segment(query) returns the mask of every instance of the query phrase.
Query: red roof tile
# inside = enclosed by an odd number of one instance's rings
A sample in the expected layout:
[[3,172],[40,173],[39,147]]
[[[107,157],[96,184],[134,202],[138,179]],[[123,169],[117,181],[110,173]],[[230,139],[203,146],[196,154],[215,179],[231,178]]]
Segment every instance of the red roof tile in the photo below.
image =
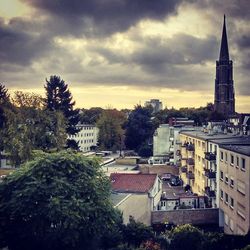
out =
[[124,192],[133,192],[146,193],[153,187],[157,174],[128,174],[116,173],[112,173],[110,176],[112,188],[113,191]]

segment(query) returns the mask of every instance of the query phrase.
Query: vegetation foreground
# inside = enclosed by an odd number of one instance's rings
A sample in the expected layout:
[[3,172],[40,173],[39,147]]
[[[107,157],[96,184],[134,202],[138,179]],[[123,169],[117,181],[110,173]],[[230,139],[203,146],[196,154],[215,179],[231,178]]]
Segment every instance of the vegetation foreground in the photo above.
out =
[[11,250],[37,250],[44,249],[48,250],[73,249],[154,249],[240,249],[249,244],[249,237],[228,237],[222,234],[214,233],[206,233],[190,225],[183,225],[157,235],[151,228],[135,221],[132,217],[127,225],[122,224],[122,217],[119,211],[113,208],[110,199],[110,184],[109,180],[102,171],[97,159],[89,159],[71,151],[64,151],[55,153],[36,153],[30,161],[6,177],[0,185],[0,247],[7,247]]

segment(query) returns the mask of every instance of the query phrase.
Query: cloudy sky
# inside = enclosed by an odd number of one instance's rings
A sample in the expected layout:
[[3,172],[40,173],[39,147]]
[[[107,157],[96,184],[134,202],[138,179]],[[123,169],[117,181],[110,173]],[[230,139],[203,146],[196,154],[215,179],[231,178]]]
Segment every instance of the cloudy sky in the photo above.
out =
[[4,83],[10,91],[20,90],[44,94],[45,78],[51,75],[60,75],[68,84],[78,107],[88,108],[92,106],[112,106],[118,108],[130,108],[139,103],[143,104],[147,100],[153,98],[160,98],[167,107],[173,106],[177,108],[187,106],[197,107],[213,101],[215,70],[215,62],[218,58],[222,28],[223,14],[226,13],[230,56],[234,63],[234,77],[236,96],[236,111],[241,112],[250,112],[250,25],[250,0],[109,0],[0,0],[0,82]]

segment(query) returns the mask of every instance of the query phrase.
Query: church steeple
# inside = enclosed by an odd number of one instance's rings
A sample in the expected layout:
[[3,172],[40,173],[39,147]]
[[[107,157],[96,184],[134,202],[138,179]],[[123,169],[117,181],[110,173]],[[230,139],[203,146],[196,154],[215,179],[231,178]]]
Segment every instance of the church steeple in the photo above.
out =
[[227,37],[226,26],[226,19],[224,14],[224,21],[223,25],[221,45],[219,59],[216,63],[216,69],[215,90],[215,94],[214,98],[215,110],[216,111],[223,114],[227,116],[233,115],[235,112],[235,101],[234,92],[233,69],[233,64],[232,60],[229,59],[229,54]]
[[224,14],[224,19],[222,35],[220,51],[220,55],[219,60],[229,60],[229,56],[228,43],[227,39],[226,24],[226,17]]

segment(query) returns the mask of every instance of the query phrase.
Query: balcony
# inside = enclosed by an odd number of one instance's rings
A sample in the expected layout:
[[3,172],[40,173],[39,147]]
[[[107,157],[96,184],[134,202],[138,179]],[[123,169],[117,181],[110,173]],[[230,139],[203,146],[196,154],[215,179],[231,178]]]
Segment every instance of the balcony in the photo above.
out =
[[205,174],[206,177],[210,179],[215,179],[216,177],[216,172],[208,169],[204,168]]
[[186,166],[182,166],[181,169],[182,174],[183,173],[187,173],[187,167]]
[[205,152],[205,159],[209,161],[216,161],[216,154],[211,152]]
[[216,196],[215,191],[210,189],[210,187],[205,187],[205,195],[210,198],[215,198]]
[[176,141],[175,143],[178,145],[181,145],[182,144],[181,141],[177,140]]
[[186,147],[187,151],[194,151],[194,145],[190,143],[189,145],[188,143]]
[[194,159],[190,158],[188,158],[187,161],[187,165],[195,166],[194,165]]
[[194,174],[191,172],[187,172],[186,175],[187,178],[190,179],[194,179]]

